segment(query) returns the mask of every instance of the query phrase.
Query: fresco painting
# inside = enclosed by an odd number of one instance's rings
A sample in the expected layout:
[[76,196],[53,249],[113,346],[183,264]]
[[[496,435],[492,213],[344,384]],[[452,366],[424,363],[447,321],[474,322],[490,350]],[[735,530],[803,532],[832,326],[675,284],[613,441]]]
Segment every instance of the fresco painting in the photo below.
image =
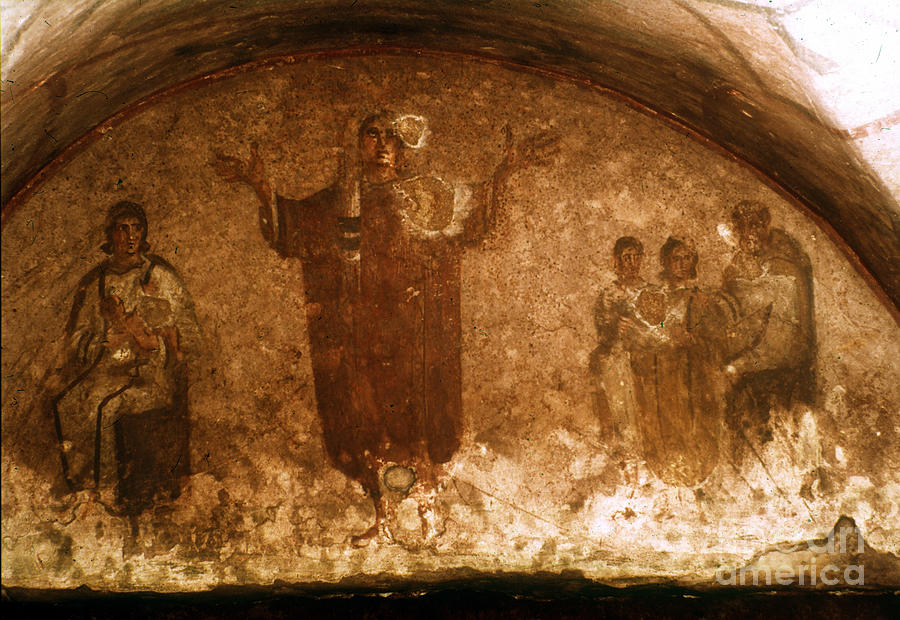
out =
[[765,206],[745,200],[735,205],[730,216],[738,237],[737,249],[723,274],[721,286],[704,290],[694,284],[701,261],[691,239],[669,237],[659,251],[659,283],[645,281],[641,274],[645,248],[638,238],[621,236],[612,249],[616,279],[598,298],[594,310],[598,342],[588,367],[597,378],[596,407],[607,428],[622,444],[639,450],[654,474],[674,485],[694,486],[706,479],[724,454],[744,456],[772,438],[768,415],[776,407],[787,411],[795,405],[812,406],[816,389],[815,363],[816,353],[813,287],[809,258],[787,232],[769,228],[770,214]]
[[220,584],[336,581],[349,576],[422,570],[572,570],[608,582],[665,579],[704,583],[724,564],[740,565],[777,540],[812,540],[846,514],[866,533],[866,540],[889,551],[896,540],[900,468],[871,468],[873,452],[896,464],[899,339],[895,323],[825,230],[745,168],[647,116],[584,86],[480,64],[437,66],[432,58],[315,60],[240,74],[170,97],[108,131],[65,164],[5,225],[3,277],[4,584],[194,589]]
[[[515,146],[510,140],[500,163],[484,186],[454,188],[436,176],[400,176],[404,148],[417,148],[425,141],[426,120],[417,116],[379,113],[360,121],[356,145],[349,146],[341,179],[302,201],[271,195],[256,146],[248,163],[220,155],[217,168],[223,179],[249,184],[261,201],[259,224],[264,238],[281,256],[301,258],[306,286],[305,297],[317,405],[330,463],[360,483],[374,502],[376,522],[352,541],[362,544],[377,535],[391,537],[384,526],[385,506],[382,489],[404,492],[415,482],[432,487],[436,484],[434,468],[448,462],[459,446],[462,426],[460,353],[461,341],[459,277],[461,247],[488,234],[501,209],[498,203],[506,180],[517,168],[546,161],[555,141],[541,135]],[[420,505],[425,536],[435,535],[434,508]]]
[[105,230],[107,240],[101,248],[111,256],[81,279],[65,330],[65,347],[60,366],[47,381],[49,385],[62,382],[66,386],[50,399],[55,429],[59,440],[61,472],[68,490],[76,494],[86,490],[112,514],[132,518],[151,507],[157,499],[175,499],[180,493],[182,480],[190,474],[190,420],[187,401],[188,381],[185,368],[190,356],[200,353],[200,336],[191,299],[174,267],[157,255],[148,254],[148,220],[141,205],[121,200],[109,209]]

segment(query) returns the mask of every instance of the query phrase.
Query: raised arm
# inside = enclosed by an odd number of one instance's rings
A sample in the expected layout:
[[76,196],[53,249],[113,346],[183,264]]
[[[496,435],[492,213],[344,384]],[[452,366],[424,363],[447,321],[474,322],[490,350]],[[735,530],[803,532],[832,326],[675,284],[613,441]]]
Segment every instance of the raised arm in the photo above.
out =
[[474,198],[479,202],[473,209],[466,226],[466,238],[474,241],[495,232],[507,217],[505,195],[509,180],[514,173],[530,166],[539,167],[548,167],[559,152],[559,137],[551,135],[549,131],[540,131],[529,135],[516,142],[511,129],[507,124],[503,129],[505,145],[503,157],[493,171],[489,179],[485,182],[480,195]]
[[266,178],[263,163],[258,151],[258,144],[254,142],[250,147],[250,156],[248,160],[244,161],[236,157],[216,153],[216,159],[213,163],[214,168],[218,175],[230,183],[242,183],[250,187],[256,195],[259,201],[259,223],[262,234],[266,241],[274,245],[277,241],[277,222],[276,201],[270,185]]

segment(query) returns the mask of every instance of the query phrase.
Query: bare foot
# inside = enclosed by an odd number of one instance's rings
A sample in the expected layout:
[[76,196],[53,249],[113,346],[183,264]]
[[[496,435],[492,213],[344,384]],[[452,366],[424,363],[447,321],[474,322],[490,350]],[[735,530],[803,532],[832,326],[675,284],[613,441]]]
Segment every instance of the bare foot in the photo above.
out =
[[352,536],[351,539],[351,544],[355,547],[363,547],[368,545],[370,541],[378,535],[379,531],[378,523],[371,525],[371,527],[361,534]]

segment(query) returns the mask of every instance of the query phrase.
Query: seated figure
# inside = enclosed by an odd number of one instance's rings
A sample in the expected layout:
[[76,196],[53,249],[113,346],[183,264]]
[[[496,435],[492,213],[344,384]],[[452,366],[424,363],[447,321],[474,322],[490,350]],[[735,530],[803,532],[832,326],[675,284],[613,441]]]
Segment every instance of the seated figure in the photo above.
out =
[[64,477],[70,491],[93,490],[102,497],[111,491],[118,513],[133,517],[157,503],[179,496],[183,478],[190,473],[187,362],[197,352],[200,336],[191,299],[176,271],[168,262],[147,252],[147,220],[141,205],[125,201],[115,204],[108,212],[104,250],[110,257],[88,273],[79,284],[66,329],[66,387],[51,400]]

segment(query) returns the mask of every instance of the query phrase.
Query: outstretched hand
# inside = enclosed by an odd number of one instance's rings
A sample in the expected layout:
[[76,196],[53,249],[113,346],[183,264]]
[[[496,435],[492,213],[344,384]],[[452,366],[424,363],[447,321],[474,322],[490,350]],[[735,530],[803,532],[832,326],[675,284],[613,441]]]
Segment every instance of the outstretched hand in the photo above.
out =
[[216,160],[212,162],[214,168],[218,175],[228,182],[233,183],[237,182],[246,184],[255,192],[260,202],[264,206],[269,205],[270,197],[270,188],[266,180],[264,166],[258,150],[258,144],[254,141],[250,146],[250,156],[247,161],[232,156],[216,153]]
[[506,154],[501,166],[509,172],[529,166],[545,167],[550,165],[560,150],[560,137],[547,130],[542,130],[527,136],[516,143],[513,137],[511,128],[507,124],[503,129],[506,145]]
[[246,162],[236,157],[215,152],[216,160],[212,163],[216,173],[228,182],[241,182],[256,188],[265,182],[264,167],[258,151],[258,144],[254,142],[250,144],[250,157]]
[[509,125],[505,125],[502,130],[505,142],[505,153],[503,158],[495,169],[490,181],[493,190],[490,195],[489,202],[486,206],[485,225],[488,230],[496,229],[497,223],[503,218],[506,211],[503,196],[507,182],[513,173],[528,166],[548,167],[559,152],[559,137],[546,130],[539,131],[523,138],[517,142]]
[[638,325],[635,319],[625,316],[619,318],[617,325],[617,330],[620,337],[628,337],[638,330]]

